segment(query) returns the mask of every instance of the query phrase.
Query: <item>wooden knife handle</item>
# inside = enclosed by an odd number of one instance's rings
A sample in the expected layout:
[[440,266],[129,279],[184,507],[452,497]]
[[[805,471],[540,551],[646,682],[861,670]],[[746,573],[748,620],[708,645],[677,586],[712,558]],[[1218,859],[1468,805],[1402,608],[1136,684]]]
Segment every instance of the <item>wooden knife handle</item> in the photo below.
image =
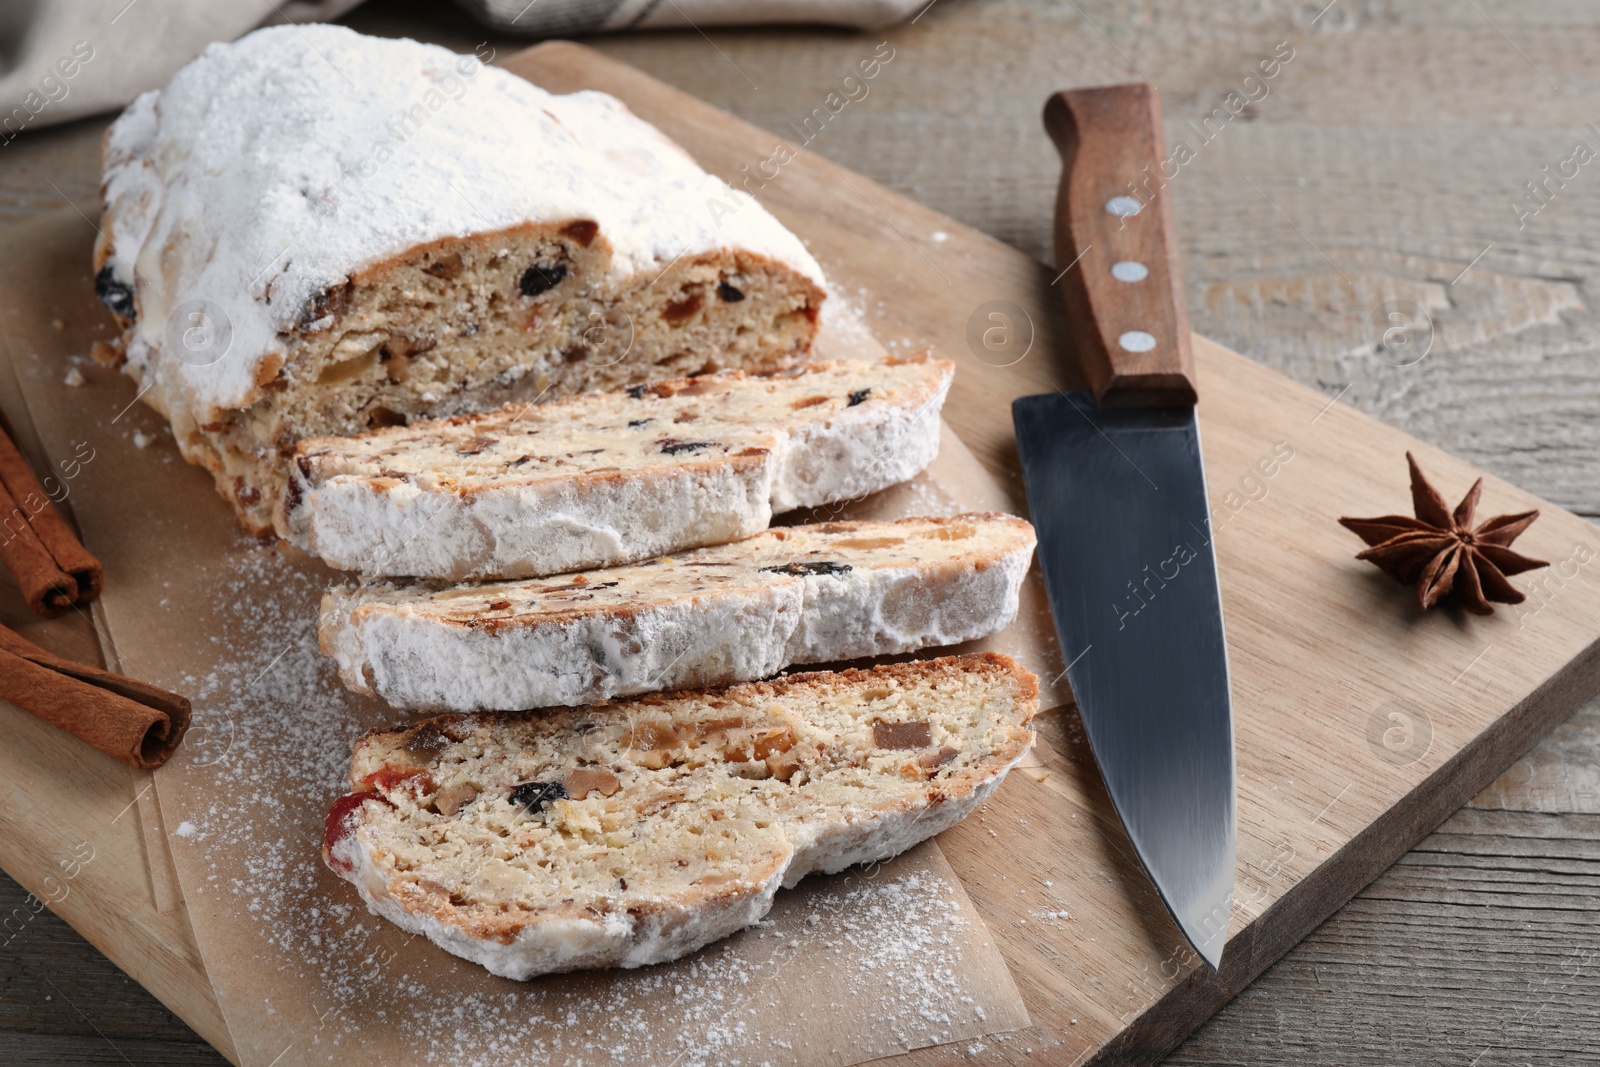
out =
[[1196,402],[1190,335],[1166,186],[1171,176],[1163,170],[1164,151],[1158,95],[1152,85],[1140,83],[1057,92],[1045,105],[1044,122],[1064,161],[1053,230],[1056,262],[1064,271],[1057,283],[1068,308],[1068,328],[1090,387],[1101,405],[1188,407]]

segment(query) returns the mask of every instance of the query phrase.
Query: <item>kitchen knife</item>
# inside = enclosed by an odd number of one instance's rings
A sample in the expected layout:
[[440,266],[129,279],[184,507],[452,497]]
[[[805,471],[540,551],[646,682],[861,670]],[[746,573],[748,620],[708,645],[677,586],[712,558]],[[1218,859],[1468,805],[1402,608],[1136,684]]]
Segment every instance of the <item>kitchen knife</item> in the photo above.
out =
[[1214,969],[1219,965],[1230,916],[1235,866],[1235,772],[1227,656],[1195,410],[1196,395],[1188,326],[1165,186],[1158,100],[1153,86],[1138,84],[1059,92],[1047,102],[1043,120],[1065,164],[1056,207],[1055,244],[1057,264],[1072,264],[1059,278],[1077,358],[1091,391],[1018,398],[1012,407],[1018,448],[1050,603],[1072,692],[1111,800],[1143,865],[1188,941]]

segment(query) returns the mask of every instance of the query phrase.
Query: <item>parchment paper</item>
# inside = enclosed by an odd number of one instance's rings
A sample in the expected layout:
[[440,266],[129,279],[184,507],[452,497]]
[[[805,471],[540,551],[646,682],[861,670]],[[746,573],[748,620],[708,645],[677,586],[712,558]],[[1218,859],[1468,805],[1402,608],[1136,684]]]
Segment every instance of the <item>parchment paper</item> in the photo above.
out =
[[[498,979],[366,913],[351,888],[324,870],[318,858],[322,815],[343,784],[350,741],[367,728],[405,721],[405,714],[346,693],[315,646],[317,598],[338,576],[292,549],[265,546],[240,534],[206,474],[182,461],[162,420],[135,400],[131,380],[86,358],[91,340],[111,335],[110,321],[92,297],[89,218],[70,210],[9,232],[0,269],[0,323],[14,356],[20,386],[47,450],[57,471],[85,540],[107,565],[101,636],[124,671],[185,693],[195,702],[195,725],[179,755],[155,776],[171,857],[216,994],[244,1064],[558,1063],[846,1065],[929,1045],[1028,1026],[1028,1013],[986,928],[933,842],[886,864],[813,880],[782,894],[769,922],[677,963],[634,971],[557,976],[520,984]],[[947,429],[939,461],[915,483],[841,509],[837,514],[889,516],[1005,507],[1001,492]],[[1031,578],[1022,616],[1011,631],[979,644],[1019,655],[1046,683],[1043,708],[1062,701],[1042,594]],[[866,341],[845,338],[859,356]]]

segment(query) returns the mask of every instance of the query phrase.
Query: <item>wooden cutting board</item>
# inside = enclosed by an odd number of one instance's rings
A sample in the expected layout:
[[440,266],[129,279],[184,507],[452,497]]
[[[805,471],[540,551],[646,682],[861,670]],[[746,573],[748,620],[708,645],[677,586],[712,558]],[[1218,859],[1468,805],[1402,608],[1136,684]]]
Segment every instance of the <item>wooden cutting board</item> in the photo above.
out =
[[[940,845],[1000,947],[1033,1021],[1031,1028],[898,1056],[905,1064],[1149,1062],[1161,1056],[1600,686],[1600,605],[1596,532],[1587,522],[1490,478],[1482,502],[1490,514],[1538,507],[1545,513],[1517,547],[1554,565],[1517,580],[1531,599],[1490,619],[1414,611],[1406,591],[1352,558],[1360,543],[1334,523],[1337,516],[1407,510],[1405,451],[1414,451],[1448,497],[1458,498],[1478,475],[1470,467],[1198,337],[1202,427],[1235,693],[1239,803],[1237,902],[1221,974],[1211,975],[1191,954],[1147,885],[1113,816],[1070,706],[1042,715],[1038,767],[1017,773],[979,815],[941,836]],[[932,344],[960,365],[946,418],[1023,509],[1008,407],[1014,396],[1078,384],[1063,366],[1053,272],[1028,257],[803,151],[752,192],[805,240],[828,269],[840,299],[859,308],[876,336],[894,349]],[[234,1056],[156,832],[148,865],[138,827],[160,827],[143,777],[81,748],[10,709],[0,709],[2,865],[229,1056]],[[513,58],[506,66],[552,89],[600,88],[616,94],[687,147],[709,170],[740,183],[784,142],[580,46],[550,43]],[[19,436],[31,436],[9,376],[0,401]],[[67,871],[82,842],[93,842],[94,859]],[[0,325],[15,349],[17,308]]]

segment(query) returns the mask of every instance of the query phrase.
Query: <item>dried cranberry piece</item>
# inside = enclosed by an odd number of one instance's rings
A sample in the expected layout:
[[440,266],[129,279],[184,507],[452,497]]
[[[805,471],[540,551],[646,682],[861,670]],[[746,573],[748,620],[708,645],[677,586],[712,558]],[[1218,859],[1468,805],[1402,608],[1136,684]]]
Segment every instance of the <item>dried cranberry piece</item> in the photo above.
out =
[[850,392],[848,399],[848,406],[856,406],[862,403],[867,399],[871,392],[871,387],[859,390]]
[[745,293],[725,280],[718,283],[718,295],[723,301],[730,302],[737,302],[745,300]]
[[325,864],[337,873],[350,874],[354,868],[352,862],[335,856],[336,848],[344,839],[355,833],[360,823],[359,810],[363,803],[371,801],[394,807],[393,803],[375,793],[364,792],[348,794],[337,799],[332,806],[325,820],[323,847],[322,851]]
[[418,794],[432,791],[433,787],[431,777],[426,771],[399,769],[387,766],[365,776],[360,780],[361,784],[385,794],[394,791],[404,784]]

